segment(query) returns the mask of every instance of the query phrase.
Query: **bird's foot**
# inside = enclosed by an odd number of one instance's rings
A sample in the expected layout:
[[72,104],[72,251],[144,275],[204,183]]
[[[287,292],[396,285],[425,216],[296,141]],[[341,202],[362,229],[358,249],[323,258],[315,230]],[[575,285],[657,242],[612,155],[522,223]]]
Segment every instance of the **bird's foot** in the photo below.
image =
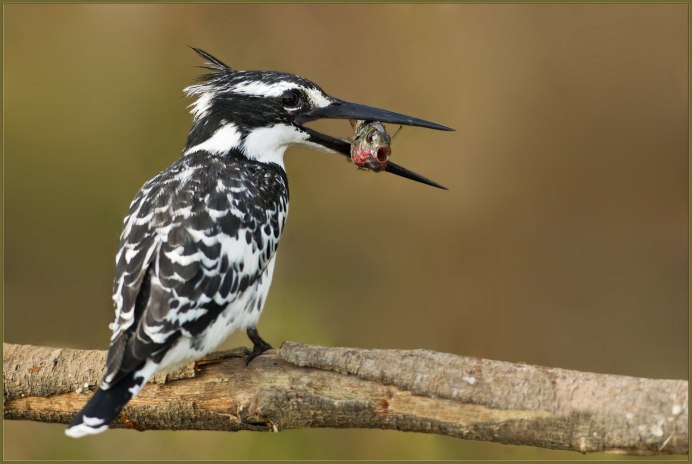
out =
[[253,348],[251,352],[246,356],[246,367],[254,359],[266,351],[272,349],[272,346],[261,338],[258,333],[256,328],[251,328],[247,330],[247,334],[250,339],[253,343]]
[[272,349],[272,346],[266,343],[263,345],[255,345],[252,351],[249,351],[245,358],[245,362],[246,366],[254,359],[266,351]]

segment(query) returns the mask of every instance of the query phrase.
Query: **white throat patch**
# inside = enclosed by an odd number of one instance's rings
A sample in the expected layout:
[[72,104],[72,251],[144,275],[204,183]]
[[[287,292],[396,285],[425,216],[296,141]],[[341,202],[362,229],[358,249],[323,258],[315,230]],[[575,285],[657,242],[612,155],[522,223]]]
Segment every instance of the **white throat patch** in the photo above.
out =
[[242,149],[247,158],[267,163],[272,162],[284,168],[283,156],[286,150],[289,145],[305,143],[309,135],[293,125],[277,124],[271,127],[254,129],[246,136]]

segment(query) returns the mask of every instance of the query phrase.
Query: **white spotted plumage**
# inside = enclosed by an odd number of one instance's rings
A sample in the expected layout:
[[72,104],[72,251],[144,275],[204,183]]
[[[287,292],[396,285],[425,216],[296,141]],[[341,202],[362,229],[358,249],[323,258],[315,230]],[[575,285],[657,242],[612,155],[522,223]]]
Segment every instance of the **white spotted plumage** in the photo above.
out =
[[[391,121],[440,128],[444,126],[328,97],[316,84],[293,74],[265,71],[235,71],[205,52],[195,49],[208,63],[212,72],[184,91],[197,99],[191,106],[193,121],[181,158],[143,185],[132,202],[124,222],[117,253],[113,293],[115,316],[103,383],[69,425],[66,434],[75,437],[104,431],[133,396],[137,395],[151,376],[164,368],[205,355],[236,330],[245,329],[254,346],[249,360],[271,347],[257,334],[256,326],[266,301],[272,279],[278,245],[288,210],[288,183],[282,159],[288,146],[299,144],[350,156],[350,143],[314,131],[303,124],[322,117],[355,118],[382,116]],[[395,174],[433,185],[437,184],[393,164]]]
[[[138,393],[153,373],[204,356],[236,330],[255,328],[264,306],[271,282],[277,248],[288,210],[288,185],[283,167],[275,163],[260,163],[245,157],[238,148],[222,155],[201,150],[182,157],[170,167],[145,184],[132,203],[124,224],[119,251],[116,255],[116,275],[114,283],[115,318],[105,377],[99,391],[108,392],[126,382],[128,399]],[[105,430],[103,423],[84,419],[97,416],[87,411],[67,432],[73,437]],[[113,418],[104,415],[106,422]]]
[[202,86],[187,93],[201,92],[192,108],[194,125],[182,157],[143,186],[132,202],[124,222],[117,254],[113,294],[115,314],[105,376],[91,407],[87,405],[67,430],[69,436],[80,436],[102,431],[129,399],[137,394],[154,373],[183,362],[203,357],[236,330],[254,328],[262,312],[271,284],[276,252],[288,210],[288,185],[283,163],[283,154],[288,146],[306,140],[308,135],[294,127],[280,122],[264,127],[251,127],[222,118],[210,125],[209,117],[218,95],[229,90]]

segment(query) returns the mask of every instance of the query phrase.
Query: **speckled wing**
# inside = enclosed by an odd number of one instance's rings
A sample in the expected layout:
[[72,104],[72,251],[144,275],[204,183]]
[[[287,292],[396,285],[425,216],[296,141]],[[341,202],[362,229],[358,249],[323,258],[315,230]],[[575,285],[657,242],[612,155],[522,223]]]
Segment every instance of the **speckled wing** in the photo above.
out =
[[181,336],[194,338],[200,335],[221,312],[259,278],[276,251],[288,204],[288,195],[286,177],[277,170],[247,166],[241,159],[216,157],[202,153],[187,156],[145,184],[132,203],[125,221],[116,260],[114,295],[116,314],[104,381],[104,388],[114,383],[149,359],[159,362],[169,348]]

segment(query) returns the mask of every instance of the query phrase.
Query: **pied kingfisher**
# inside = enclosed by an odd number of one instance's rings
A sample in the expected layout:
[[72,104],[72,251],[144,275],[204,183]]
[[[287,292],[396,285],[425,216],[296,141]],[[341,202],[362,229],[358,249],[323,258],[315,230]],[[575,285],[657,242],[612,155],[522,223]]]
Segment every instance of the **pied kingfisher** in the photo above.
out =
[[[181,158],[144,184],[131,203],[120,238],[113,290],[115,316],[103,383],[69,425],[66,434],[75,437],[103,432],[155,372],[205,356],[236,330],[245,329],[254,346],[246,362],[272,347],[259,336],[256,326],[269,292],[279,239],[288,213],[289,189],[282,156],[289,145],[304,145],[349,156],[350,143],[314,131],[302,124],[321,118],[372,120],[444,130],[452,130],[427,121],[334,98],[312,82],[293,74],[264,71],[236,71],[202,50],[194,49],[207,63],[208,73],[184,91],[197,99],[192,106],[193,123]],[[442,186],[390,162],[387,171],[434,186]]]

